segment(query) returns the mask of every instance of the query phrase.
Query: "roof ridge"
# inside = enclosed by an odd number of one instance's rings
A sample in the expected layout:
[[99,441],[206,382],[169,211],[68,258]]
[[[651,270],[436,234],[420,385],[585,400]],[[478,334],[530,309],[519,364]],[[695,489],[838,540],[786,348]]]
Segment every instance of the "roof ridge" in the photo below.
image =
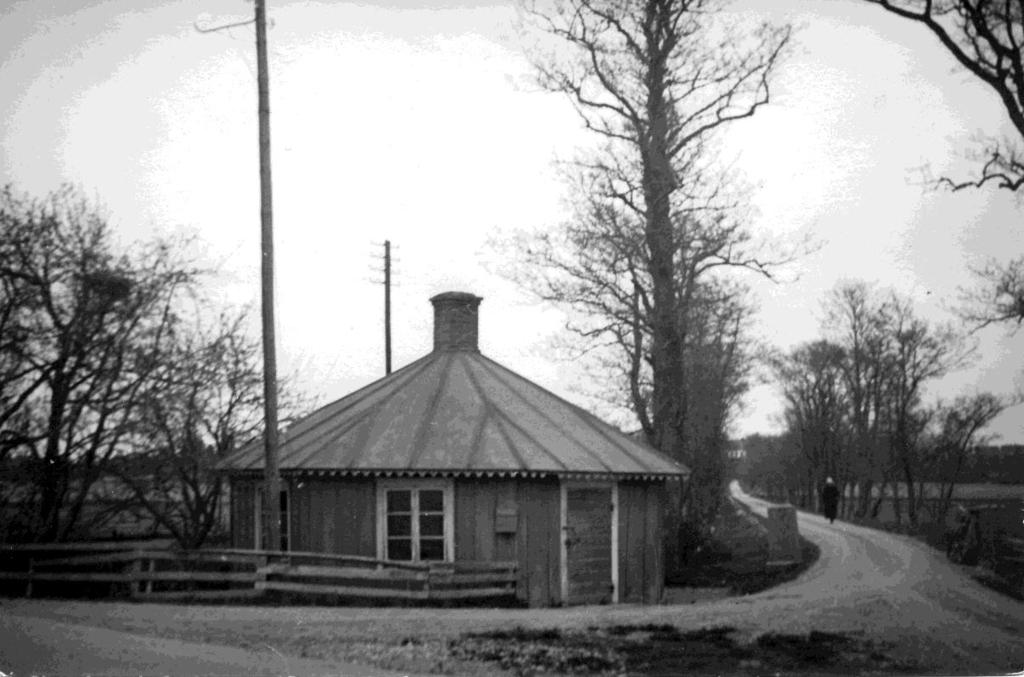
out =
[[[586,421],[591,421],[599,425],[594,426],[597,433],[609,441],[635,462],[642,466],[635,456],[617,439],[609,433],[615,432],[624,437],[628,436],[599,417],[527,378],[481,353],[480,358],[520,379],[570,407]],[[679,463],[669,457],[659,450],[649,445],[643,445],[630,439],[630,441],[638,445],[645,451],[652,453],[673,464],[682,467]]]
[[[344,413],[360,403],[367,396],[381,389],[386,385],[393,385],[397,390],[414,378],[422,371],[427,368],[428,359],[433,355],[429,354],[388,375],[372,382],[330,403],[335,405],[349,399],[354,399],[350,404],[337,410],[331,415],[336,416]],[[317,427],[311,425],[308,429],[287,440],[288,441],[300,439]],[[414,366],[418,367],[406,373],[402,373]],[[318,410],[309,416],[312,417],[322,410]],[[363,392],[375,387],[375,391]],[[367,409],[377,407],[373,405]],[[390,379],[391,383],[385,384]],[[357,398],[359,394],[363,395]]]
[[[374,424],[366,427],[362,434],[353,446],[358,449],[365,449],[367,443],[367,439],[370,433],[377,423],[375,421]],[[376,404],[373,408],[374,414],[379,414],[380,410],[393,398],[397,395],[401,388],[397,388]],[[424,360],[423,368],[413,376],[418,376],[427,371],[437,360],[434,359]],[[434,358],[441,355],[436,353],[432,353],[425,357]],[[410,377],[407,382],[413,380],[414,377]]]
[[449,378],[450,367],[454,357],[453,352],[444,353],[444,362],[436,388],[414,434],[412,439],[413,453],[409,460],[409,466],[414,467],[416,462],[422,454],[425,446],[425,438],[428,433],[426,429],[430,427],[433,415],[436,411],[440,399]]
[[[364,412],[354,416],[353,419],[336,426],[317,438],[315,441],[326,440],[325,444],[336,444],[341,437],[362,423],[369,417],[375,414],[381,407],[383,403],[379,402],[366,408]],[[295,457],[292,461],[297,465],[314,456],[320,452],[322,448],[312,447],[304,457]]]
[[[501,420],[503,414],[489,400],[470,367],[464,367],[472,388],[476,391],[483,403],[485,412],[478,432],[479,436],[474,436],[475,441],[482,437],[483,431],[489,418],[493,417],[501,435],[513,456],[522,468],[528,468],[525,458],[519,451],[505,430]],[[551,458],[560,463],[557,458],[549,452],[542,446],[538,444],[542,451]],[[474,448],[473,453],[475,457],[478,449]]]
[[515,446],[504,429],[504,425],[508,425],[532,442],[538,448],[552,459],[566,471],[570,471],[567,465],[560,459],[556,455],[552,453],[532,435],[525,429],[499,409],[495,408],[496,417],[502,433],[506,440],[514,451],[512,452],[525,464],[525,459],[515,450]]
[[[534,411],[550,423],[557,429],[562,431],[564,435],[572,440],[584,453],[597,461],[600,465],[611,472],[611,468],[605,460],[591,450],[588,446],[578,439],[563,425],[551,418],[549,414],[526,399],[509,384],[505,377],[497,373],[485,363],[482,368],[490,370],[492,375],[500,381],[526,406]],[[537,387],[533,382],[510,371],[509,372],[526,382]],[[487,357],[483,358],[494,365],[502,366]],[[566,401],[555,396],[559,400]]]
[[[351,404],[329,414],[328,419],[338,416],[357,404],[369,394],[372,394],[371,388],[382,388],[389,379],[398,384],[403,385],[413,378],[425,367],[434,353],[429,353],[390,374],[375,380],[352,392],[325,404],[281,431],[279,449],[300,439],[317,429],[324,421],[315,424],[308,423],[310,419],[322,414],[329,408],[349,399],[354,400]],[[262,440],[262,433],[234,451],[218,463],[218,467],[227,468],[252,453],[251,448],[257,446]],[[307,427],[296,434],[290,434],[295,426],[307,423]]]
[[[470,447],[470,455],[466,462],[467,467],[471,467],[476,460],[480,453],[480,447],[484,431],[491,417],[491,413],[492,407],[486,398],[483,392],[472,373],[471,369],[460,363],[460,366],[466,374],[471,389],[475,391],[482,405],[483,411],[479,421],[472,435]],[[522,460],[506,438],[506,444],[508,444],[511,452],[517,459],[522,467],[525,465]]]

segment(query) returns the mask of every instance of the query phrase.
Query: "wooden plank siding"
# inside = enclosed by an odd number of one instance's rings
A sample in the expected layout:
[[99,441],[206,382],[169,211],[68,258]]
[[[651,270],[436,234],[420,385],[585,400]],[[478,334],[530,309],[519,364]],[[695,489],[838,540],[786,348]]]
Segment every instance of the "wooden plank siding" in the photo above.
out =
[[514,532],[497,533],[497,514],[500,506],[512,506],[516,508],[516,486],[513,481],[500,479],[460,479],[455,482],[454,499],[455,534],[454,535],[456,561],[512,561],[516,559],[516,541]]
[[659,483],[619,482],[619,601],[633,603],[659,603],[662,597],[664,582],[662,516],[664,496],[663,485]]
[[621,602],[639,602],[643,600],[644,584],[644,573],[647,567],[644,549],[644,530],[636,525],[642,525],[646,509],[646,485],[624,482],[619,484],[619,598]]
[[[520,600],[534,607],[562,605],[561,575],[560,482],[557,478],[523,479],[491,478],[456,478],[453,485],[455,561],[518,562],[516,594]],[[289,489],[291,550],[376,558],[376,480],[372,478],[321,479],[289,478],[285,484]],[[625,481],[618,482],[618,599],[625,603],[657,603],[662,599],[664,570],[663,519],[665,488],[661,482]],[[231,531],[233,548],[254,548],[256,480],[234,479],[231,490]]]
[[[531,606],[549,606],[560,604],[559,486],[557,479],[466,479],[455,481],[455,560],[500,561],[518,561],[517,597]],[[498,512],[503,511],[507,516],[513,509],[516,515],[514,532],[498,528]]]
[[[376,557],[376,516],[375,481],[371,478],[350,478],[343,480],[283,479],[281,486],[289,492],[289,516],[290,550]],[[255,501],[258,481],[237,479],[232,481],[231,520],[232,546],[238,548],[253,548],[255,544]]]
[[664,594],[665,570],[664,535],[664,525],[665,497],[664,484],[647,484],[646,537],[646,549],[645,560],[648,564],[646,571],[646,594],[642,602],[650,604],[657,604],[662,602]]
[[375,482],[372,478],[349,478],[340,481],[304,479],[290,482],[291,537],[291,550],[371,557],[376,557],[376,505]]
[[517,493],[519,514],[516,547],[520,575],[517,588],[517,595],[532,607],[555,606],[562,604],[560,571],[561,549],[560,518],[560,490],[558,480],[553,479],[520,480]]
[[255,547],[255,509],[256,481],[235,479],[231,483],[231,542],[233,547],[251,549]]
[[567,562],[568,603],[573,604],[602,604],[612,601],[613,595],[612,558],[612,513],[613,497],[611,486],[571,486],[566,489],[566,514]]

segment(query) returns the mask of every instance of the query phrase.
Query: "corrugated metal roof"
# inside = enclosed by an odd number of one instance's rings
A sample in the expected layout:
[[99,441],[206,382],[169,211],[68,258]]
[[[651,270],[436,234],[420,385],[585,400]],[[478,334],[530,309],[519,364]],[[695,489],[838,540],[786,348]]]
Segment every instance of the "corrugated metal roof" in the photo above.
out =
[[[279,465],[283,473],[299,471],[321,474],[382,474],[557,475],[658,477],[687,475],[690,471],[587,412],[475,351],[434,352],[386,377],[320,409],[294,424],[282,434]],[[220,467],[230,472],[262,471],[263,447],[258,439],[223,461]]]

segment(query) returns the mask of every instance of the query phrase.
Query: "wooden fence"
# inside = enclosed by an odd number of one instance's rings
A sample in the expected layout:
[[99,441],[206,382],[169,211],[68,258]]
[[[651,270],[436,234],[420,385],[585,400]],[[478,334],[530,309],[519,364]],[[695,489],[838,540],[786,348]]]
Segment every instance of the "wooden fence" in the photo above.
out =
[[994,536],[989,558],[989,566],[1007,582],[1016,591],[1017,597],[1024,600],[1024,538],[1017,537],[1000,531]]
[[1001,558],[1020,565],[1024,565],[1024,538],[1018,538],[1002,534],[998,537],[997,546]]
[[370,558],[319,553],[231,549],[175,550],[138,543],[119,544],[0,545],[0,592],[16,596],[79,596],[128,597],[140,600],[217,600],[288,597],[300,599],[453,601],[515,596],[516,570],[515,562],[475,562],[411,563],[384,561]]

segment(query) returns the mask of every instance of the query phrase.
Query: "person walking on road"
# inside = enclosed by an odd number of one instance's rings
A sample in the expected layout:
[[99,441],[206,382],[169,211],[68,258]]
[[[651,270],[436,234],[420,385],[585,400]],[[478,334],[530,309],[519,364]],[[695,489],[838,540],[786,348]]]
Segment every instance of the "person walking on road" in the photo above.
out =
[[833,524],[837,514],[839,494],[838,488],[832,478],[828,477],[821,492],[822,504],[824,515]]

